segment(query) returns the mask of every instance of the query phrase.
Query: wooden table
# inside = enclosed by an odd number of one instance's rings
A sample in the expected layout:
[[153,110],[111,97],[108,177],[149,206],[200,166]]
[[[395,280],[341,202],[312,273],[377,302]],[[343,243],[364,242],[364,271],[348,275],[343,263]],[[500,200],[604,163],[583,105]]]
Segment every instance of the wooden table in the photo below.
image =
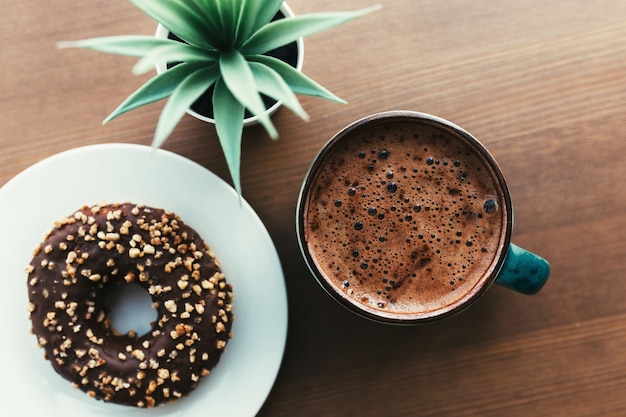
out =
[[[626,4],[623,0],[495,1],[380,0],[384,9],[362,19],[306,39],[304,72],[351,103],[345,106],[307,97],[300,99],[312,118],[307,124],[283,108],[273,118],[282,138],[274,143],[258,126],[245,130],[242,176],[244,195],[263,220],[274,241],[282,262],[289,299],[289,332],[283,364],[261,416],[626,416]],[[438,115],[459,124],[479,138],[497,158],[509,182],[516,213],[514,241],[552,261],[552,278],[537,296],[524,296],[496,286],[471,309],[442,322],[420,327],[389,327],[362,320],[338,306],[315,284],[299,254],[294,231],[294,212],[299,188],[308,165],[319,148],[341,127],[367,114],[392,109],[411,109]],[[132,59],[78,50],[57,51],[55,42],[95,36],[154,33],[154,23],[126,1],[21,0],[3,8],[0,18],[2,76],[0,80],[0,186],[30,165],[53,154],[82,145],[107,142],[150,143],[162,103],[131,112],[103,128],[100,121],[146,78],[131,76]],[[198,162],[230,182],[213,127],[186,116],[164,147]],[[338,9],[335,0],[290,0],[290,5],[297,14]],[[351,9],[372,5],[370,0],[343,0],[340,8]]]

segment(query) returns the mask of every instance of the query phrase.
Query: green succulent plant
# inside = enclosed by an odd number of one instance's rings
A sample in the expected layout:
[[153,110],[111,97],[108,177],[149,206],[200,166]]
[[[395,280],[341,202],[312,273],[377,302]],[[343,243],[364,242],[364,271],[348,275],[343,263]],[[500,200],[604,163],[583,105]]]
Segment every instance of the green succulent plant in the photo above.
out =
[[290,65],[265,53],[304,37],[331,28],[362,16],[380,7],[376,6],[357,11],[316,13],[284,18],[272,21],[282,5],[283,0],[129,0],[137,7],[183,41],[138,35],[113,36],[58,43],[59,48],[84,48],[103,52],[141,58],[133,68],[133,73],[142,74],[152,70],[159,63],[167,62],[171,68],[153,77],[122,102],[102,123],[107,122],[126,112],[169,97],[158,120],[152,146],[159,147],[164,143],[191,105],[212,87],[213,117],[216,129],[236,191],[241,196],[240,171],[241,142],[245,110],[256,116],[272,138],[277,138],[278,134],[266,110],[262,94],[280,102],[305,120],[309,119],[295,94],[308,95],[343,103],[344,101]]

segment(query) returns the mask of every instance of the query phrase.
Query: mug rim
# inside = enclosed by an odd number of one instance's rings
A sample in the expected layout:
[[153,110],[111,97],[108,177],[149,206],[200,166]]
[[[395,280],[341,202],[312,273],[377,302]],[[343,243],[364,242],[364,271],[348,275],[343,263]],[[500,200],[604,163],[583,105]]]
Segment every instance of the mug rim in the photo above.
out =
[[[493,156],[479,140],[462,128],[447,120],[430,114],[407,110],[391,110],[368,115],[349,124],[333,135],[320,149],[314,157],[304,177],[298,196],[296,208],[296,231],[299,248],[309,270],[318,283],[334,300],[354,313],[377,322],[395,324],[415,324],[431,322],[453,315],[469,307],[487,291],[495,281],[506,257],[511,241],[513,222],[513,212],[510,193],[501,169]],[[305,218],[308,197],[312,182],[334,148],[344,138],[369,127],[396,121],[409,121],[427,125],[451,134],[456,140],[460,139],[467,143],[481,158],[484,164],[490,168],[490,175],[494,180],[497,193],[501,195],[503,206],[503,226],[500,232],[500,243],[491,263],[484,274],[470,290],[451,303],[441,308],[421,312],[403,313],[396,313],[380,310],[364,305],[345,294],[325,276],[324,272],[318,267],[306,241]]]

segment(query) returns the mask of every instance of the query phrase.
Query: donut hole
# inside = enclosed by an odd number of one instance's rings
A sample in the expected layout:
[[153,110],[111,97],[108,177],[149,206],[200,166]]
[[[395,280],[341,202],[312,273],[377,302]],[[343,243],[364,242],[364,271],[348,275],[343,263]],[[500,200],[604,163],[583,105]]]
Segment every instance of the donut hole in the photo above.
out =
[[152,302],[152,298],[146,289],[134,283],[126,283],[114,286],[104,299],[104,304],[108,312],[108,317],[112,326],[118,333],[125,334],[132,330],[139,336],[143,336],[152,330],[151,323],[157,320],[158,316],[157,310],[153,308]]

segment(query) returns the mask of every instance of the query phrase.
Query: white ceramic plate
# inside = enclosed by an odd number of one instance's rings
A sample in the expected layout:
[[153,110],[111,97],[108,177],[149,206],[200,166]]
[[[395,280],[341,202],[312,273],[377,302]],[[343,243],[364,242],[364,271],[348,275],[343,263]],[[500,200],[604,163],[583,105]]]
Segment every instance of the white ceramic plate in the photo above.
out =
[[[0,189],[0,283],[0,363],[3,385],[0,394],[3,415],[64,416],[254,416],[265,401],[273,385],[282,360],[287,335],[287,299],[281,265],[271,238],[253,209],[225,182],[199,165],[173,153],[141,145],[105,144],[84,147],[61,153],[40,162],[22,172]],[[25,269],[32,257],[32,249],[37,246],[54,221],[73,212],[85,204],[95,204],[104,201],[111,203],[129,201],[162,208],[177,213],[185,222],[198,231],[222,262],[222,270],[235,289],[233,337],[215,370],[187,397],[175,403],[148,410],[122,406],[93,400],[61,378],[43,358],[43,350],[36,347],[35,337],[29,333],[30,324],[26,310],[28,301]]]

